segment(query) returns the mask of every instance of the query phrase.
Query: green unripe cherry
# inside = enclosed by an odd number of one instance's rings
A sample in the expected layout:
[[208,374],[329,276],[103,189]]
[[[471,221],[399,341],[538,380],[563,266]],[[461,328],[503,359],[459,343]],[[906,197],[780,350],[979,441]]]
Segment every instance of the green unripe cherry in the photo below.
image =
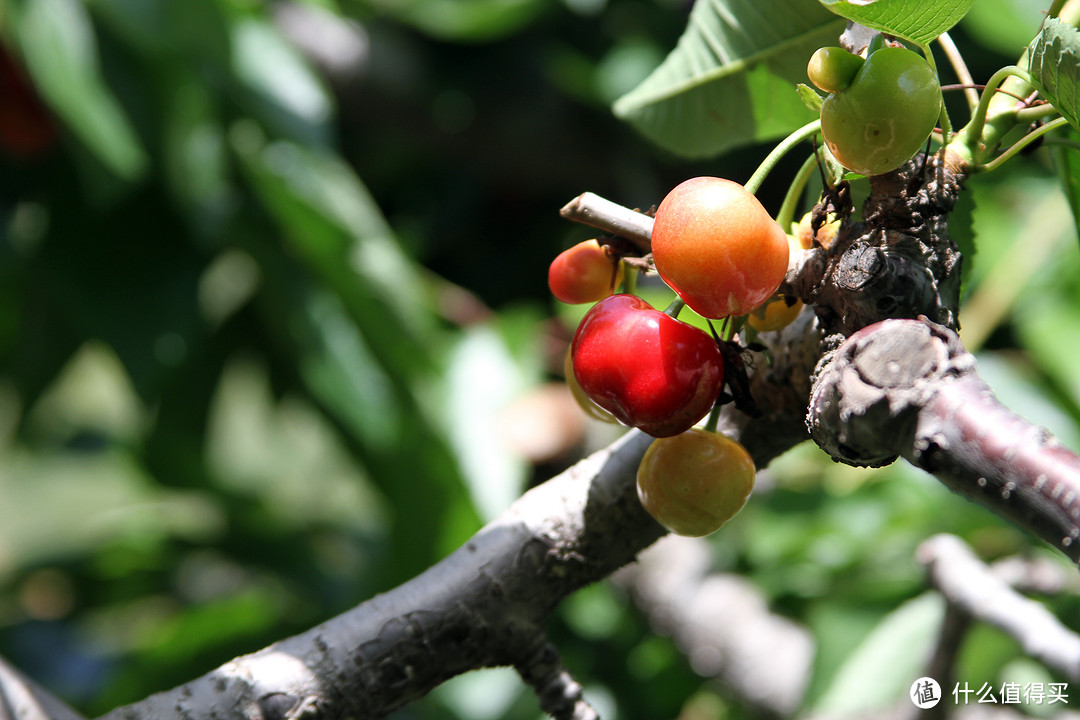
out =
[[825,92],[838,92],[849,87],[855,76],[864,63],[864,59],[840,47],[821,47],[813,54],[807,66],[807,76],[814,85]]
[[823,101],[820,114],[822,135],[831,152],[846,169],[865,175],[875,175],[894,170],[908,160],[924,145],[939,117],[941,105],[940,85],[935,72],[921,55],[905,48],[887,47],[875,51],[864,61],[847,88],[831,94]]

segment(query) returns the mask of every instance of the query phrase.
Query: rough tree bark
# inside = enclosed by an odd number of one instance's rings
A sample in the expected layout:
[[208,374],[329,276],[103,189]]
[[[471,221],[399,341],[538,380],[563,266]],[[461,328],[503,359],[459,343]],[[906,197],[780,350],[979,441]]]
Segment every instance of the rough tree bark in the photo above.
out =
[[[948,487],[982,503],[1076,559],[1080,551],[1077,502],[1080,497],[1080,459],[998,405],[976,375],[974,363],[955,337],[960,257],[949,238],[947,218],[964,181],[964,171],[938,157],[918,158],[897,172],[874,179],[859,222],[847,222],[830,247],[816,246],[794,258],[782,290],[810,303],[797,322],[780,332],[763,334],[767,351],[749,359],[750,388],[764,414],[752,418],[726,405],[719,428],[744,443],[759,468],[810,435],[838,461],[875,466],[902,457],[940,478]],[[107,714],[107,720],[143,718],[276,720],[287,718],[377,718],[409,703],[452,676],[476,668],[510,664],[534,688],[544,710],[559,718],[589,718],[595,715],[545,637],[545,619],[566,595],[627,565],[664,533],[637,502],[634,481],[637,464],[652,438],[635,431],[527,494],[450,556],[416,578],[309,631],[234,660],[194,681]],[[647,244],[651,218],[583,195],[563,213],[623,235],[640,247]],[[817,210],[819,220],[827,210],[851,219],[853,211],[842,187]]]

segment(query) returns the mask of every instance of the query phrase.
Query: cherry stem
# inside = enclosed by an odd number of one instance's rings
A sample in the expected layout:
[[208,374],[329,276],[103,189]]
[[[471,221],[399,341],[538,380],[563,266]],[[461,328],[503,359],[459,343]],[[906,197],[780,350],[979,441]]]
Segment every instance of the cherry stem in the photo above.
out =
[[624,275],[623,288],[625,293],[630,294],[635,294],[637,281],[639,272],[637,268],[624,262]]
[[[953,129],[947,110],[943,94],[939,91],[939,95],[941,98],[940,110],[938,122],[942,130],[943,142],[947,144],[952,133]],[[934,56],[929,44],[919,45],[919,47],[934,73],[935,77],[940,77]]]
[[[1015,126],[1017,109],[1014,104],[1010,109],[996,114],[990,119],[991,103],[998,95],[999,86],[1013,78],[1023,83],[1029,90],[1034,87],[1034,80],[1028,72],[1019,66],[1012,65],[1001,68],[990,78],[980,96],[978,104],[968,125],[958,133],[955,141],[965,149],[974,164],[978,164],[979,155],[996,145],[998,139],[1010,128]],[[1005,96],[1012,102],[1012,92]],[[1026,96],[1027,92],[1017,94]]]
[[814,153],[807,157],[795,176],[785,195],[784,199],[776,217],[777,221],[786,232],[793,221],[796,207],[810,178],[813,174],[819,162],[818,155]]
[[972,112],[977,105],[979,97],[973,78],[959,50],[949,34],[945,32],[940,35],[937,40],[954,71],[964,90],[968,105]]
[[707,419],[704,429],[710,432],[717,432],[719,417],[722,406],[720,403],[715,403]]
[[984,164],[976,166],[975,169],[980,172],[989,172],[997,169],[1024,149],[1028,145],[1047,133],[1069,124],[1067,118],[1059,117],[1034,130],[1026,135],[1011,146],[999,156]]
[[778,163],[783,156],[798,144],[819,132],[821,124],[818,118],[793,132],[777,144],[762,162],[744,186],[747,191],[755,194],[768,175]]
[[663,312],[673,318],[677,318],[685,305],[685,303],[680,296],[676,296]]

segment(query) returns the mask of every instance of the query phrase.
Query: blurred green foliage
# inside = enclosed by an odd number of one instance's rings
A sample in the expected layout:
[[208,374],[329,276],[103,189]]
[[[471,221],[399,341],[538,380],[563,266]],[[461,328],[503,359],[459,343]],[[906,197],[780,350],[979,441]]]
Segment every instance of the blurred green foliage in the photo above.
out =
[[[0,653],[90,715],[202,674],[225,660],[310,626],[420,572],[450,551],[533,482],[572,460],[567,454],[535,467],[500,436],[501,414],[512,401],[557,375],[575,311],[553,306],[544,283],[546,265],[558,250],[588,235],[558,218],[558,208],[585,189],[645,208],[682,178],[707,172],[745,180],[765,152],[753,134],[721,158],[687,163],[651,146],[609,110],[660,65],[686,26],[688,4],[674,0],[472,0],[10,0],[0,6],[0,37],[6,54],[24,69],[54,120],[32,124],[48,146],[4,144],[0,167]],[[894,642],[935,617],[910,555],[931,532],[959,532],[985,556],[1043,551],[1018,533],[903,466],[864,472],[832,465],[808,445],[777,461],[773,490],[761,493],[713,542],[717,569],[743,573],[764,589],[774,608],[810,626],[820,647],[808,704],[822,708],[881,699],[897,672]],[[972,319],[987,339],[982,368],[1004,399],[1080,447],[1080,378],[1072,360],[1080,349],[1076,231],[1047,155],[1037,154],[1012,171],[971,181],[978,253],[968,292],[1009,300]],[[604,583],[568,599],[552,622],[556,641],[606,717],[739,717],[739,706],[699,679],[668,640],[654,635],[620,592]],[[508,670],[459,677],[401,714],[402,718],[535,718],[536,703]],[[993,4],[1034,28],[1039,20],[1003,1],[982,0],[956,35],[979,78],[1012,59],[1017,25],[994,22]],[[1022,656],[1008,641],[988,630],[972,636],[959,677],[976,683],[1010,678]],[[1010,253],[1019,240],[1042,248],[1019,272]],[[761,191],[773,209],[783,192],[784,163]],[[1068,599],[1051,601],[1064,617],[1078,617]]]

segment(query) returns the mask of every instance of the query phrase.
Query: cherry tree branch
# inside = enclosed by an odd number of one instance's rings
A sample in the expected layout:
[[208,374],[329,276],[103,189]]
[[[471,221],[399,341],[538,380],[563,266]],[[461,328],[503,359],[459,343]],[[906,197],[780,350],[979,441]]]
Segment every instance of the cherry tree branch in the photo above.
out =
[[884,465],[901,456],[936,477],[950,489],[981,504],[1062,551],[1075,562],[1080,556],[1080,457],[1060,444],[1048,431],[1030,424],[1001,405],[977,374],[974,357],[964,349],[955,333],[924,318],[917,320],[886,320],[856,332],[819,365],[807,421],[818,444],[837,460],[854,465]]
[[926,569],[932,584],[942,593],[949,605],[967,616],[993,625],[1016,639],[1027,654],[1074,682],[1080,682],[1080,636],[1066,627],[1042,604],[1023,596],[990,567],[981,562],[959,538],[949,535],[937,535],[924,542],[917,552],[918,560]]
[[625,207],[587,191],[575,198],[564,206],[559,213],[566,219],[586,225],[629,240],[645,253],[651,251],[651,237],[653,218],[648,215]]
[[39,720],[86,720],[57,698],[20,673],[5,660],[0,657],[0,719]]
[[561,718],[588,718],[593,715],[580,696],[580,686],[570,678],[543,636],[546,616],[566,595],[632,561],[637,553],[664,533],[639,504],[633,480],[638,462],[652,438],[632,431],[611,446],[590,456],[559,476],[531,490],[450,556],[410,581],[308,631],[232,661],[187,684],[109,713],[108,720],[152,717],[161,720],[266,720],[299,717],[310,711],[321,717],[378,718],[411,702],[453,676],[475,668],[515,666],[524,679],[539,690],[542,707]]

